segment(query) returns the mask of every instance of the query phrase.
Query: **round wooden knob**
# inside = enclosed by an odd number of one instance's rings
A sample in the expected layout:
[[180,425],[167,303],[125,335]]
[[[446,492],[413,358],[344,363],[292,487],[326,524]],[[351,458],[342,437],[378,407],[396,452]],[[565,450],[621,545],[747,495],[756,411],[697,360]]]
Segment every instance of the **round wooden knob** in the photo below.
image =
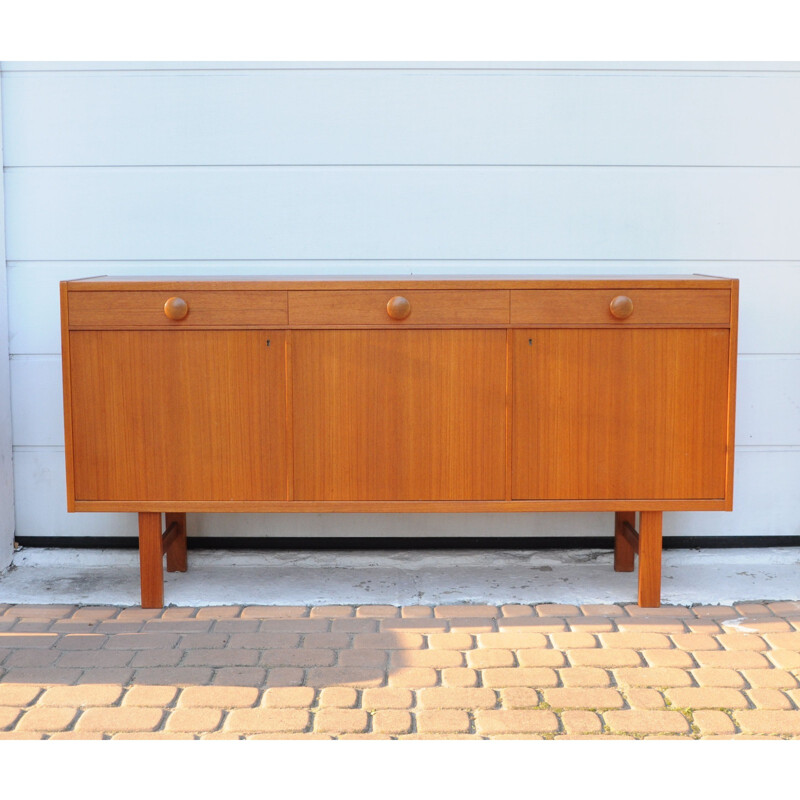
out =
[[171,297],[164,303],[164,312],[167,317],[173,320],[181,320],[187,316],[189,309],[188,305],[185,300],[179,297]]
[[388,301],[387,306],[387,312],[390,317],[397,320],[405,319],[411,313],[411,306],[409,301],[405,298],[401,296],[395,296]]
[[624,319],[629,317],[633,312],[633,302],[629,297],[620,295],[614,298],[610,304],[610,311],[613,316],[619,319]]

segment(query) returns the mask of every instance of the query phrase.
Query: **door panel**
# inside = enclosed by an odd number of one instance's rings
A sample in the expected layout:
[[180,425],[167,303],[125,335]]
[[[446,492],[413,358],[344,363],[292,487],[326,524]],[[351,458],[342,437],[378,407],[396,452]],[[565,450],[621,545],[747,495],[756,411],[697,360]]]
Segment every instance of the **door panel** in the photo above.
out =
[[724,498],[726,475],[729,331],[721,329],[601,329],[585,330],[515,330],[513,337],[513,402],[512,499],[702,499]]
[[287,500],[285,332],[231,331],[73,331],[70,336],[74,482],[76,500],[139,500],[168,501]]
[[505,412],[506,332],[502,330],[331,330],[291,332],[295,500],[402,500],[503,499],[505,495]]

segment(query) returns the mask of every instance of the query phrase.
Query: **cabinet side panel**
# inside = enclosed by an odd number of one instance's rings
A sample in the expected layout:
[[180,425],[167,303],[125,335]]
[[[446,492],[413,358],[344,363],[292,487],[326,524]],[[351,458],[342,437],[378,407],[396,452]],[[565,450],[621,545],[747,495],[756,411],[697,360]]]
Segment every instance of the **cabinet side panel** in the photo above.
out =
[[80,500],[226,501],[286,499],[285,408],[285,333],[276,331],[174,332],[138,331],[72,331],[71,336],[71,388],[76,498]]
[[735,447],[735,417],[737,378],[738,354],[738,323],[739,301],[739,280],[732,280],[731,296],[731,323],[729,349],[728,414],[728,448],[726,490],[726,510],[733,510],[734,467]]
[[60,285],[61,345],[63,396],[65,443],[66,489],[68,511],[74,511],[75,496],[74,489],[74,473],[72,423],[70,348],[68,309],[69,300],[67,283],[62,281]]
[[470,500],[503,499],[505,495],[505,410],[506,330],[441,330],[355,331],[292,331],[295,500]]
[[722,499],[726,493],[728,433],[728,329],[624,330],[532,330],[515,332],[512,482],[514,499]]

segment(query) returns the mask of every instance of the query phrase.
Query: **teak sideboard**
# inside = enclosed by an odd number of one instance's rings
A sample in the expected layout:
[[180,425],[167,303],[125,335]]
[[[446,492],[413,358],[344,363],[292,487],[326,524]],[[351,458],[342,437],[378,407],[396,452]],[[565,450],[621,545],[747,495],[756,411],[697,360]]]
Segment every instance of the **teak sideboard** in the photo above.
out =
[[543,276],[534,278],[92,278],[61,283],[63,364],[68,510],[138,512],[142,607],[163,606],[163,555],[169,572],[186,570],[186,512],[387,512],[615,511],[615,570],[632,571],[638,553],[640,606],[660,605],[663,511],[732,509],[738,280],[702,276],[616,276],[584,278]]

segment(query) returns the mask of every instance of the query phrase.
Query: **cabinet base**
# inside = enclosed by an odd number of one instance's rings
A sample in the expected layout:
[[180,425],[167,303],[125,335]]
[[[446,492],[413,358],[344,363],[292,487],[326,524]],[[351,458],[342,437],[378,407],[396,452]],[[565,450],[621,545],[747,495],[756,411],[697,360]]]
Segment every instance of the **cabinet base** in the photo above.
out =
[[[162,531],[161,512],[138,512],[141,603],[142,608],[162,608],[164,604],[164,556],[166,556],[166,572],[186,572],[187,566],[186,513],[167,513],[165,517],[166,529]],[[614,570],[622,572],[634,571],[635,555],[639,555],[638,604],[642,607],[655,608],[660,606],[662,537],[662,511],[639,511],[639,531],[635,527],[635,512],[625,511],[615,513]]]

